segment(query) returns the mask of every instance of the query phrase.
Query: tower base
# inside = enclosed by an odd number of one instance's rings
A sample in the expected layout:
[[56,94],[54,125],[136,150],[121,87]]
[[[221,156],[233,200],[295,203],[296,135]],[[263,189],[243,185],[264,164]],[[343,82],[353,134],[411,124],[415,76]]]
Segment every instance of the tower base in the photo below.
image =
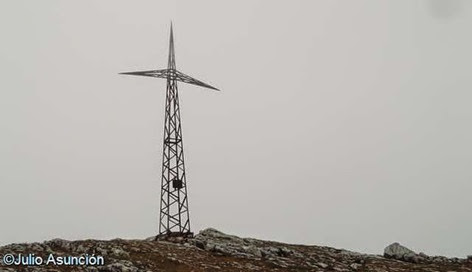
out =
[[193,238],[194,236],[193,232],[167,232],[169,233],[160,234],[155,237],[155,241],[165,241],[180,242],[190,238]]

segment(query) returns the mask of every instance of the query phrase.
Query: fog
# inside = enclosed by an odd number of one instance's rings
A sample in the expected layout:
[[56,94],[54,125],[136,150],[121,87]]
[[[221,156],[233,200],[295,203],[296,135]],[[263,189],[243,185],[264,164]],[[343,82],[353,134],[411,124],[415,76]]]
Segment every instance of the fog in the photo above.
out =
[[194,233],[209,226],[231,234],[292,243],[324,245],[370,253],[382,253],[385,246],[396,241],[425,254],[463,257],[472,254],[471,181],[472,139],[471,14],[471,3],[467,1],[378,1],[370,0],[348,1],[57,1],[0,1],[0,205],[1,209],[0,244],[39,241],[55,238],[78,239],[144,238],[157,234],[165,89],[165,80],[124,76],[118,72],[166,68],[170,21],[173,21],[177,69],[222,90],[216,92],[191,85],[179,84],[191,222]]

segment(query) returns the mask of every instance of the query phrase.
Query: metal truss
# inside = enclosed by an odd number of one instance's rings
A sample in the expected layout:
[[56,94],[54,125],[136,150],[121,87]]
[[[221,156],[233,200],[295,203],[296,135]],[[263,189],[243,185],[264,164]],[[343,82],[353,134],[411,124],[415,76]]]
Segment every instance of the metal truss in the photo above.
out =
[[172,24],[171,26],[170,35],[168,65],[168,69],[131,72],[121,73],[127,75],[143,76],[167,79],[165,110],[164,135],[163,147],[162,168],[161,194],[159,224],[159,233],[157,239],[170,236],[192,236],[193,234],[190,229],[190,222],[185,169],[183,146],[181,121],[177,82],[178,81],[203,87],[219,91],[217,88],[182,73],[176,70],[174,45]]

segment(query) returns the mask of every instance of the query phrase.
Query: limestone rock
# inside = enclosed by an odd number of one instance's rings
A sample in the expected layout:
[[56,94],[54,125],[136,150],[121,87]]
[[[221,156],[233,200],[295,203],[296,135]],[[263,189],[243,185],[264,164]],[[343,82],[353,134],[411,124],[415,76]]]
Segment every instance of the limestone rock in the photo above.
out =
[[384,257],[398,260],[411,261],[416,256],[415,252],[403,246],[398,243],[393,243],[385,248],[384,253]]
[[181,241],[159,240],[133,240],[115,239],[107,241],[93,240],[71,241],[56,239],[42,243],[20,244],[13,244],[0,247],[0,256],[7,254],[23,254],[34,253],[38,256],[45,256],[52,252],[56,255],[69,256],[77,256],[85,254],[104,256],[104,262],[93,266],[53,267],[37,266],[32,269],[5,265],[0,261],[0,272],[21,271],[49,272],[58,271],[98,272],[102,271],[117,272],[121,271],[132,272],[170,271],[198,272],[219,271],[237,272],[244,271],[284,272],[303,271],[374,272],[430,272],[441,271],[472,272],[472,256],[467,259],[449,258],[438,256],[430,257],[425,254],[416,254],[412,251],[398,244],[393,244],[385,249],[385,256],[359,253],[329,247],[310,245],[295,245],[249,238],[243,238],[226,234],[214,229],[205,229],[193,238],[186,238]]

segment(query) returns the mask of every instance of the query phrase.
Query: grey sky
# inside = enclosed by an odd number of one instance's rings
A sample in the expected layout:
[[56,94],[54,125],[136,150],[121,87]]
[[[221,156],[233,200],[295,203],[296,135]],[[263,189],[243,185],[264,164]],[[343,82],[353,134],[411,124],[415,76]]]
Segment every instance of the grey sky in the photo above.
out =
[[0,244],[56,238],[77,239],[141,238],[156,234],[159,193],[165,82],[159,79],[118,76],[118,72],[166,68],[170,19],[174,22],[177,69],[221,89],[222,93],[180,84],[180,91],[192,230],[196,231],[211,226],[232,234],[297,243],[325,245],[378,254],[388,244],[397,240],[415,250],[431,254],[462,256],[472,253],[471,181],[472,139],[471,48],[472,4],[465,0],[391,1],[114,1],[0,1],[0,205],[1,209]]

